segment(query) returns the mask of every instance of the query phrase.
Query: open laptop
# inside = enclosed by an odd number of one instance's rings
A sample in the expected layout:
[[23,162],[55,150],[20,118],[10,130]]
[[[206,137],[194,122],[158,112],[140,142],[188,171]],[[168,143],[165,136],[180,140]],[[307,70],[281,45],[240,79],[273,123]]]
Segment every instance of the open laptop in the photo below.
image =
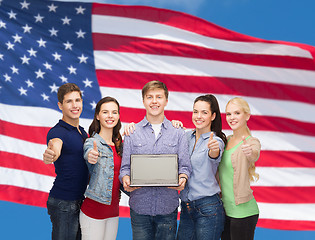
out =
[[178,158],[177,154],[164,154],[156,155],[148,154],[146,155],[131,155],[130,164],[130,171],[131,187],[159,186],[178,186]]

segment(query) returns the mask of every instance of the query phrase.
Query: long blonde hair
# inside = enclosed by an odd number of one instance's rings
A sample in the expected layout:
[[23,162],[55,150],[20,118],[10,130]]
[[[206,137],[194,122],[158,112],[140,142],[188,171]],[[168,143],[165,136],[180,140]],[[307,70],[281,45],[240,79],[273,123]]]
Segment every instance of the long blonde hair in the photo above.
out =
[[[240,97],[235,97],[230,100],[229,101],[226,106],[227,106],[231,103],[232,103],[240,107],[246,113],[250,115],[251,111],[250,110],[249,103],[248,105],[247,101]],[[259,174],[255,172],[256,167],[254,162],[250,163],[248,171],[250,180],[251,182],[260,180],[259,179]],[[251,132],[247,125],[247,131],[250,136],[251,134]]]

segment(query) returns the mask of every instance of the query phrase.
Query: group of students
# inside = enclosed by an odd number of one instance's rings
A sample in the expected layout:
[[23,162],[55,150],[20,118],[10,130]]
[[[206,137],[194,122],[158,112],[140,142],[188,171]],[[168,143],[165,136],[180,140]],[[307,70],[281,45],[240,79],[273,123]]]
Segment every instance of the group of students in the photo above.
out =
[[[62,85],[58,91],[58,105],[63,114],[62,119],[47,134],[47,148],[42,157],[46,164],[55,163],[56,177],[47,202],[47,208],[52,224],[52,239],[72,239],[95,240],[116,239],[118,227],[120,188],[129,194],[130,213],[133,239],[156,239],[160,240],[175,239],[220,239],[224,240],[253,239],[259,211],[249,183],[259,177],[255,172],[255,163],[258,159],[260,151],[260,144],[257,138],[252,137],[247,125],[250,115],[248,103],[243,98],[233,98],[226,104],[226,121],[234,133],[230,136],[226,137],[222,130],[221,114],[217,100],[214,95],[203,95],[196,98],[193,105],[192,121],[195,126],[194,130],[185,132],[180,121],[169,121],[163,113],[168,101],[168,90],[164,83],[156,80],[146,83],[142,90],[142,98],[146,114],[143,120],[135,125],[131,123],[124,128],[126,134],[122,143],[120,115],[120,106],[116,99],[109,97],[102,98],[96,106],[93,121],[89,128],[89,136],[79,124],[79,118],[82,111],[82,97],[80,89],[75,84],[69,83]],[[178,154],[179,187],[130,187],[130,158],[131,154]],[[179,197],[181,201],[181,209],[179,225],[177,230],[177,220]]]

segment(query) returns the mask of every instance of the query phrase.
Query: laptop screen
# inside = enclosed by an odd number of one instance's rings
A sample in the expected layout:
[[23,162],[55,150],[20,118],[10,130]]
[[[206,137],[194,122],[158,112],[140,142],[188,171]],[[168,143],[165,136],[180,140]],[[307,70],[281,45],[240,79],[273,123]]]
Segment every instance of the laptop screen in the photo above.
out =
[[178,158],[177,154],[169,154],[153,155],[149,154],[147,155],[131,155],[131,185],[129,186],[178,186]]

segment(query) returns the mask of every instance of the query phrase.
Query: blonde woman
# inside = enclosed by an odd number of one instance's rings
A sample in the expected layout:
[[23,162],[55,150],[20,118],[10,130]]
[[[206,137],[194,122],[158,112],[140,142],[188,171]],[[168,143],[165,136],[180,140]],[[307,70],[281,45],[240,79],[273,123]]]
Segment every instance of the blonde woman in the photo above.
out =
[[248,104],[243,98],[232,98],[227,104],[226,109],[226,120],[228,124],[233,131],[232,135],[228,136],[228,140],[219,167],[219,174],[222,193],[222,199],[226,214],[226,220],[224,229],[221,240],[249,240],[254,239],[255,228],[258,220],[259,212],[258,206],[250,187],[250,182],[254,180],[258,180],[259,175],[255,173],[255,163],[259,157],[261,145],[258,139],[252,136],[247,124],[250,117],[250,109]]

